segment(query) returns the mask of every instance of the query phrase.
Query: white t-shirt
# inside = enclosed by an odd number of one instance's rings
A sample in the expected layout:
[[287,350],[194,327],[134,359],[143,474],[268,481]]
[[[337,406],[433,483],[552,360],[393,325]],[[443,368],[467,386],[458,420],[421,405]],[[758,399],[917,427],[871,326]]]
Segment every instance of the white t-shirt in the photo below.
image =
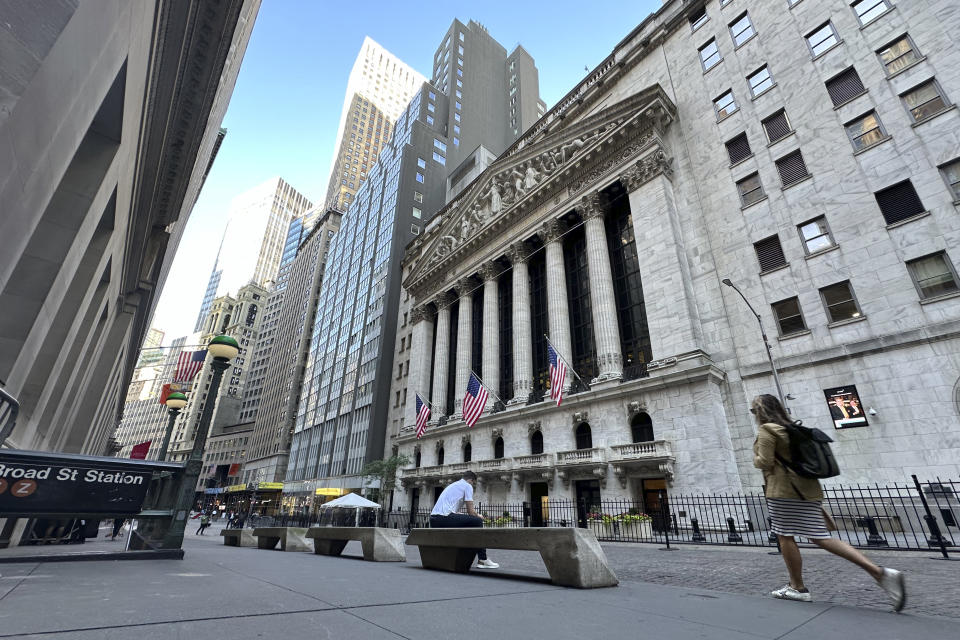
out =
[[453,483],[445,488],[439,497],[430,515],[448,515],[459,512],[465,501],[473,501],[473,488],[471,484],[465,480],[461,479]]

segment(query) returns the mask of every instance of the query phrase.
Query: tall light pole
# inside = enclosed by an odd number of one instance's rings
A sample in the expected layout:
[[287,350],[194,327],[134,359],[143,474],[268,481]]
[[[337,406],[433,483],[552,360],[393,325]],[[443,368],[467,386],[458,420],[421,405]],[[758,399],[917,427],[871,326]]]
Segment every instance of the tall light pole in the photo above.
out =
[[188,512],[194,500],[194,494],[202,466],[202,459],[212,416],[223,374],[230,365],[230,361],[239,354],[239,345],[233,337],[219,334],[208,343],[208,352],[212,356],[211,365],[213,373],[207,397],[205,401],[191,452],[187,460],[178,492],[171,524],[164,537],[163,548],[181,548]]
[[187,402],[187,396],[180,392],[172,392],[166,399],[165,404],[168,408],[169,419],[163,443],[158,458],[159,461],[165,461],[167,454],[175,422],[180,410],[186,406]]
[[762,322],[761,316],[757,313],[743,293],[728,278],[721,280],[723,284],[730,287],[738,293],[756,318],[759,325],[766,351],[773,375],[779,399],[785,408],[787,407],[781,385],[777,369],[774,362],[770,344]]

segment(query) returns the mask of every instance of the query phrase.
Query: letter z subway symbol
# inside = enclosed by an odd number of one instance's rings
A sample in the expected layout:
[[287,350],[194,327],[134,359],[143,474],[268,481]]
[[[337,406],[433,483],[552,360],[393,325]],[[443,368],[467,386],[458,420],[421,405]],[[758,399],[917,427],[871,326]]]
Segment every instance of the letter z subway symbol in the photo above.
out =
[[32,480],[20,480],[13,483],[10,488],[11,495],[15,497],[26,497],[34,493],[37,487],[36,481]]

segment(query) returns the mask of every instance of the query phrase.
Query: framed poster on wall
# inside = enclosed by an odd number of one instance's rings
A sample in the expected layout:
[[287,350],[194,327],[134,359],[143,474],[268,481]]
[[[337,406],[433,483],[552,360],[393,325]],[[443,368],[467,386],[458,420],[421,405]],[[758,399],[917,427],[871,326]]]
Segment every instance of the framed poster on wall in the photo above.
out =
[[859,396],[855,385],[825,389],[824,392],[829,410],[836,429],[868,426],[865,410]]

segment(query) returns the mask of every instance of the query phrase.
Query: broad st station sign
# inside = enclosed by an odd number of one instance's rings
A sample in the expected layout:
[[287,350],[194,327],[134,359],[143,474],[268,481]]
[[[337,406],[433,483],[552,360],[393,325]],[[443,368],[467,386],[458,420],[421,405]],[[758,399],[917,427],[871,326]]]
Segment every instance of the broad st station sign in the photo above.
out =
[[7,515],[29,516],[36,515],[71,514],[110,515],[135,514],[141,510],[154,470],[175,469],[177,465],[131,461],[123,459],[12,450],[0,450],[0,517]]

